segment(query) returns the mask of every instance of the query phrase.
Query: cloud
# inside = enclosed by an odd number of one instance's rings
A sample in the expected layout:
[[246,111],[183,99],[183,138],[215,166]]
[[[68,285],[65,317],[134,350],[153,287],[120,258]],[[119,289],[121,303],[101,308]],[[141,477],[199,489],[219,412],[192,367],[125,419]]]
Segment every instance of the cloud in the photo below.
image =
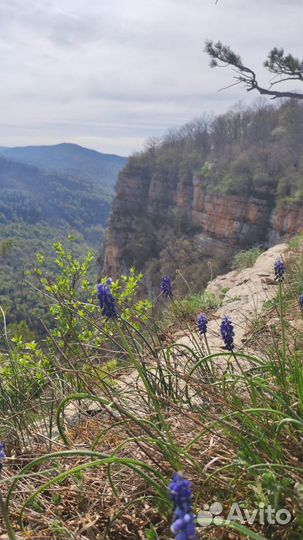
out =
[[148,136],[161,134],[172,127],[177,126],[206,111],[222,112],[240,99],[249,104],[256,97],[235,86],[224,92],[217,91],[233,82],[231,70],[210,70],[208,58],[202,51],[205,38],[224,41],[240,54],[245,62],[256,70],[262,83],[267,84],[270,78],[262,66],[267,53],[275,44],[300,56],[299,23],[302,9],[300,0],[268,0],[264,2],[252,2],[248,0],[220,0],[216,5],[214,0],[113,0],[106,2],[89,0],[2,0],[0,7],[0,62],[1,76],[0,98],[3,106],[0,145],[54,143],[67,140],[85,144],[91,143],[96,149],[127,153],[140,147]]

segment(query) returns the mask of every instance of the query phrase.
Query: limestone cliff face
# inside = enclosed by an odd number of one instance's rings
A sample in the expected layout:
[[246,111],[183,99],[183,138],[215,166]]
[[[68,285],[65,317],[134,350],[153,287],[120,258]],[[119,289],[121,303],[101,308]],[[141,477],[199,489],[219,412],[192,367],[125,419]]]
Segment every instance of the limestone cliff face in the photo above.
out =
[[291,204],[290,205],[284,204],[274,210],[271,215],[270,226],[268,237],[269,244],[272,245],[278,243],[282,239],[288,238],[292,236],[303,232],[303,207],[299,205]]
[[[200,177],[194,175],[191,181],[179,182],[168,181],[157,174],[145,174],[143,181],[141,175],[130,174],[124,171],[120,176],[104,246],[103,271],[113,276],[133,265],[144,271],[146,261],[152,257],[156,258],[160,256],[161,232],[157,237],[157,232],[163,231],[163,240],[167,231],[173,229],[175,237],[187,238],[199,251],[201,262],[205,258],[216,257],[223,251],[232,253],[238,249],[248,248],[256,244],[261,244],[265,246],[273,245],[303,230],[303,208],[296,205],[275,206],[273,198],[257,198],[218,193],[209,190]],[[176,219],[182,221],[182,227],[176,230]]]
[[232,195],[226,195],[209,192],[201,188],[201,181],[197,178],[193,178],[193,197],[191,207],[191,222],[207,236],[223,241],[230,245],[237,245],[241,246],[247,243],[260,242],[264,239],[264,229],[268,227],[269,223],[270,207],[266,201],[259,200],[252,197],[239,197]]

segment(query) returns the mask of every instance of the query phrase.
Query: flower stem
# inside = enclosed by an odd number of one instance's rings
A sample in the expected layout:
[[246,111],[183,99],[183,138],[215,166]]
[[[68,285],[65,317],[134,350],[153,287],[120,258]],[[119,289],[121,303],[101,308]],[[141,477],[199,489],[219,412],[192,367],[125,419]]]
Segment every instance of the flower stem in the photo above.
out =
[[284,315],[283,294],[282,281],[279,281],[279,305],[281,328],[282,349],[281,356],[282,354],[281,363],[281,371],[282,381],[284,388],[284,390],[286,390],[285,386],[286,386],[285,374],[286,360],[286,346],[285,325]]
[[17,540],[17,539],[11,524],[8,513],[3,500],[2,495],[0,490],[0,507],[3,518],[6,528],[9,540]]

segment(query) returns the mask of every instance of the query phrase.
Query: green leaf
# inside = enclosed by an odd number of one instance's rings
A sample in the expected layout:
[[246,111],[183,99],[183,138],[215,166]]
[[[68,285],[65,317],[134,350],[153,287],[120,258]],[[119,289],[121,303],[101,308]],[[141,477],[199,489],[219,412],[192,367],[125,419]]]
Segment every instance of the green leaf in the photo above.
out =
[[144,530],[144,532],[146,536],[146,540],[158,540],[158,535],[156,530],[152,524],[151,524],[149,528]]

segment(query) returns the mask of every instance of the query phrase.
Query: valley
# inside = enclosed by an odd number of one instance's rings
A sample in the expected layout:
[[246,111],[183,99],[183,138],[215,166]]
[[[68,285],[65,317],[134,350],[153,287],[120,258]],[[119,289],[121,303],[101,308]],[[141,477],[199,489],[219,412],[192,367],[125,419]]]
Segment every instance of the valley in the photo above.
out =
[[[6,314],[7,323],[16,331],[26,328],[38,330],[37,317],[45,313],[45,309],[39,307],[39,300],[36,293],[25,282],[27,272],[33,270],[35,263],[35,254],[39,252],[45,255],[52,253],[52,243],[60,241],[68,245],[68,237],[74,238],[73,249],[78,253],[86,253],[90,248],[98,256],[104,231],[110,213],[114,189],[118,174],[126,159],[121,157],[102,154],[70,143],[46,147],[0,148],[0,255],[1,259],[0,274],[0,303]],[[95,265],[94,272],[95,280],[98,270]]]

